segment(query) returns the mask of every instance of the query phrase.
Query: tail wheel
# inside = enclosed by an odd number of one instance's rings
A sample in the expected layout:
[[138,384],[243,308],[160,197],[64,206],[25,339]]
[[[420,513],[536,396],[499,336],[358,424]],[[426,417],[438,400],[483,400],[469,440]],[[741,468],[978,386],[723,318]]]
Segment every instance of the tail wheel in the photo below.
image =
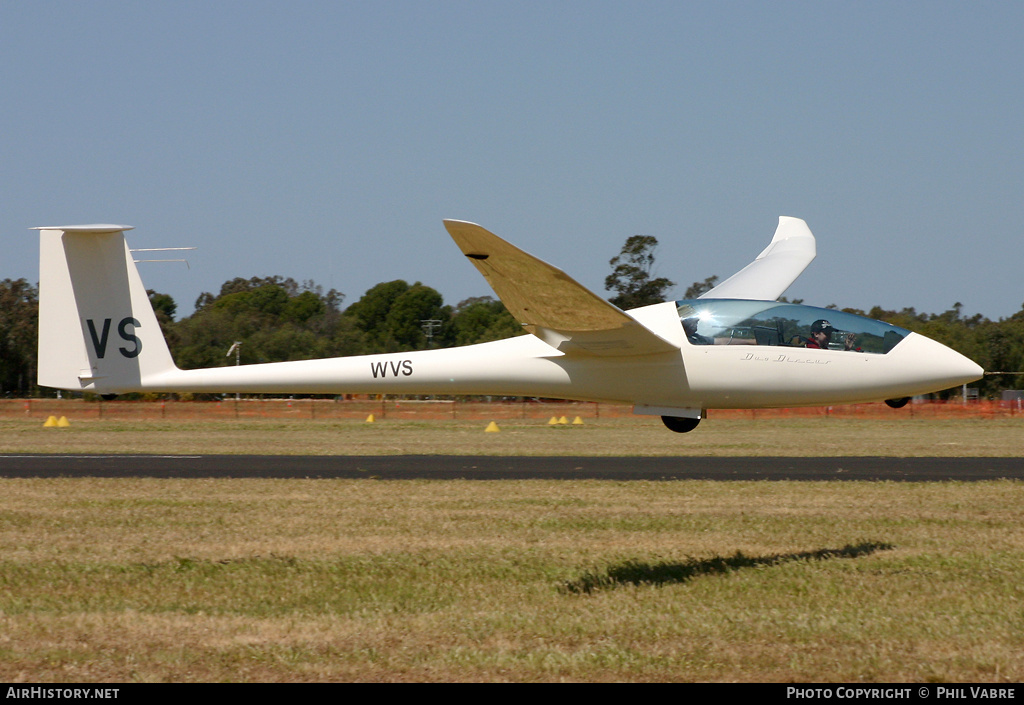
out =
[[902,408],[910,401],[910,397],[905,397],[897,399],[889,399],[884,402],[890,407],[896,409]]

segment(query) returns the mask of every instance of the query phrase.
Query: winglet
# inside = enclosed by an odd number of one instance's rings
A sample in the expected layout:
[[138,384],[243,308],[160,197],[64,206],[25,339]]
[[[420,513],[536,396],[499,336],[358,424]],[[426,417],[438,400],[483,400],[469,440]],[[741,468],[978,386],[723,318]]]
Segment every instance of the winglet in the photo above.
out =
[[753,262],[699,298],[711,298],[775,300],[793,283],[816,256],[815,240],[805,221],[798,218],[782,216],[772,241]]
[[597,355],[633,355],[675,351],[678,347],[654,333],[631,316],[581,285],[559,269],[525,252],[476,224],[457,220],[445,220],[444,225],[459,247],[486,279],[510,312],[527,330],[566,354]]

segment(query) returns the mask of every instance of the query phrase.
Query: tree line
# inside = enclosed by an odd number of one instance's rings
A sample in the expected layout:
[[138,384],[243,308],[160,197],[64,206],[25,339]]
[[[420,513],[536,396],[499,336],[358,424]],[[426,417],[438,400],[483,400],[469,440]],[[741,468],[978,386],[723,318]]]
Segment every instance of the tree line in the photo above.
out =
[[[469,298],[453,306],[445,304],[440,292],[420,282],[393,281],[376,284],[351,305],[343,307],[344,295],[333,289],[326,292],[314,282],[273,276],[230,279],[216,293],[204,292],[196,299],[194,313],[176,321],[176,304],[170,295],[149,291],[150,300],[176,363],[184,369],[236,364],[235,353],[227,354],[237,342],[237,362],[246,364],[451,347],[491,341],[523,334],[522,327],[497,299],[487,296]],[[988,371],[1008,373],[1024,370],[1024,308],[1008,318],[992,321],[979,314],[966,316],[958,302],[940,314],[919,313],[912,308],[890,311],[877,306],[868,311],[846,308],[841,310],[888,322],[928,336],[973,359]],[[38,327],[38,289],[24,279],[0,281],[0,394],[11,396],[50,395],[53,391],[36,386],[36,346]],[[611,302],[625,309],[663,301],[674,282],[654,275],[655,237],[639,235],[628,238],[619,255],[609,261],[612,271],[605,282]],[[983,397],[997,397],[1002,390],[1023,387],[1024,381],[1020,375],[992,374],[973,384]],[[691,285],[682,298],[694,298],[716,285],[717,276]]]
[[[217,294],[204,292],[196,299],[194,313],[176,321],[177,304],[170,295],[149,290],[148,295],[175,362],[184,370],[237,363],[234,352],[228,359],[227,352],[238,342],[238,364],[247,364],[441,348],[498,340],[523,334],[523,329],[498,300],[488,296],[470,298],[453,307],[444,303],[441,293],[426,285],[398,280],[377,284],[347,308],[342,308],[343,294],[333,289],[328,291],[311,281],[302,282],[279,276],[229,279]],[[8,397],[51,396],[51,390],[36,387],[38,320],[38,289],[24,279],[0,281],[0,394]]]

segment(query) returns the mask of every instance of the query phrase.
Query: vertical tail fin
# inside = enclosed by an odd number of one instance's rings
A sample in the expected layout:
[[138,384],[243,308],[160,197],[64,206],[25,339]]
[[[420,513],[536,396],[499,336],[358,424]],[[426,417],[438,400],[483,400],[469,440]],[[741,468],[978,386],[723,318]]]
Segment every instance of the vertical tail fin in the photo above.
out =
[[121,393],[142,389],[146,379],[175,367],[124,235],[132,227],[117,225],[85,225],[33,228],[40,231],[38,383],[43,386],[79,391],[86,390],[101,393]]

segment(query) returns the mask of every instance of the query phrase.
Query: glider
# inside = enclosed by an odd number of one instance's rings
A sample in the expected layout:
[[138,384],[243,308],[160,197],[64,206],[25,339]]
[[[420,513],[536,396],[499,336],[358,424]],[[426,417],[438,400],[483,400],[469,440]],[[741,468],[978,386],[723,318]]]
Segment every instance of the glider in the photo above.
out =
[[666,302],[624,311],[584,287],[561,270],[529,254],[474,223],[449,219],[443,222],[454,241],[530,335],[458,348],[187,370],[177,368],[161,332],[125,236],[131,225],[87,225],[33,228],[40,231],[40,314],[38,383],[43,386],[110,396],[130,392],[453,394],[547,397],[633,404],[635,414],[660,415],[668,428],[680,432],[692,430],[709,409],[791,407],[887,400],[893,406],[902,406],[910,397],[970,382],[984,375],[979,365],[940,343],[896,326],[835,310],[781,302],[777,300],[816,255],[815,238],[802,219],[781,216],[773,239],[754,261],[698,299]]

